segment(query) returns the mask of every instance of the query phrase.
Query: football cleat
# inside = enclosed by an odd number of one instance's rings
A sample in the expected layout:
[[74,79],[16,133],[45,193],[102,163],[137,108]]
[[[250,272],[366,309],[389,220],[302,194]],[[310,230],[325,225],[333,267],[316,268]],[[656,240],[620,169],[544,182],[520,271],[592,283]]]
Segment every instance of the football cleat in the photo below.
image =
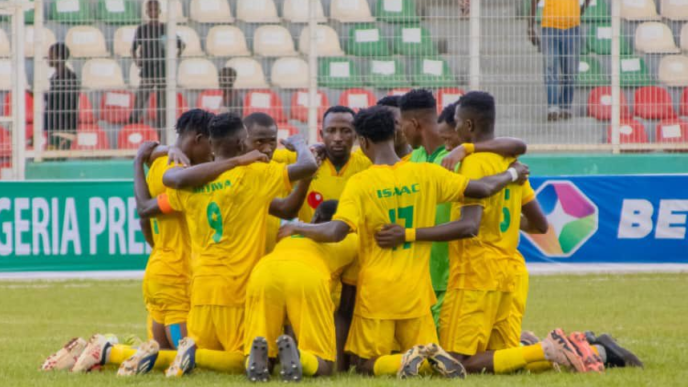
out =
[[593,372],[604,373],[604,364],[599,356],[591,347],[587,341],[584,334],[580,332],[573,332],[568,337],[569,341],[583,362],[587,372]]
[[562,329],[557,328],[549,333],[547,337],[542,342],[542,346],[547,360],[574,371],[575,372],[586,372],[585,366],[582,360],[566,336]]
[[262,337],[257,337],[253,340],[246,369],[246,376],[250,382],[265,382],[269,381],[270,377],[268,358],[268,344],[266,339]]
[[84,339],[79,337],[80,338],[73,338],[55,353],[49,356],[44,362],[41,367],[41,371],[62,370],[70,370],[74,365],[79,357],[86,347],[87,343]]
[[520,338],[520,343],[525,346],[533,345],[539,342],[540,342],[540,340],[533,332],[529,331],[522,331]]
[[303,372],[300,358],[300,354],[294,341],[293,338],[287,335],[282,335],[277,340],[279,359],[281,368],[280,373],[281,377],[284,382],[300,382],[303,376]]
[[423,361],[427,359],[426,354],[425,356],[426,350],[423,345],[417,345],[408,350],[403,356],[401,365],[397,373],[397,377],[400,379],[404,379],[408,378],[417,377],[419,373]]
[[150,340],[140,345],[136,353],[121,364],[117,373],[118,376],[131,376],[148,373],[152,370],[159,353],[159,344],[154,340]]
[[192,372],[195,367],[195,356],[197,347],[194,340],[188,337],[186,337],[179,342],[175,359],[165,372],[166,377],[181,377]]
[[438,345],[433,343],[424,346],[426,358],[434,370],[441,375],[448,378],[458,378],[465,379],[466,375],[466,371],[463,365]]
[[100,367],[105,364],[108,352],[112,345],[108,338],[100,334],[95,334],[90,339],[86,347],[77,360],[71,370],[73,372],[89,372]]
[[603,334],[596,337],[593,332],[589,331],[585,333],[586,338],[591,345],[598,345],[604,348],[606,352],[606,358],[605,366],[610,368],[617,367],[637,367],[644,368],[644,364],[642,362],[637,356],[627,349],[622,347],[608,334]]

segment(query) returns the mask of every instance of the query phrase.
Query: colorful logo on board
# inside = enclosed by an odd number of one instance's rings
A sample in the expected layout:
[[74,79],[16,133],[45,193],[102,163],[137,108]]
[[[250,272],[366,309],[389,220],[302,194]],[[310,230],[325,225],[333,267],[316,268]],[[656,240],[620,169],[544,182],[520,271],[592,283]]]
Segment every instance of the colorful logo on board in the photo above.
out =
[[570,181],[547,181],[540,186],[536,192],[536,197],[546,216],[549,224],[548,233],[538,235],[524,234],[526,238],[530,240],[536,248],[549,257],[570,257],[592,237],[598,229],[599,211],[596,205]]

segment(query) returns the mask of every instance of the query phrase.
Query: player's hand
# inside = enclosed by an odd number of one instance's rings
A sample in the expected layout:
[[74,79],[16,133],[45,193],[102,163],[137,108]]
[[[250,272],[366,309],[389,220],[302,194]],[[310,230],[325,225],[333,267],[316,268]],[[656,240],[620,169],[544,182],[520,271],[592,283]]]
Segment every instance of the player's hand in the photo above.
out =
[[518,177],[516,181],[516,183],[523,185],[529,176],[529,167],[525,164],[523,164],[517,161],[514,161],[509,167],[515,169],[518,175]]
[[379,247],[384,248],[392,248],[396,247],[405,243],[406,233],[405,228],[399,225],[395,224],[387,224],[379,231],[375,234],[375,238],[377,243]]
[[326,149],[324,144],[320,143],[318,143],[310,145],[310,149],[312,153],[316,159],[324,160],[326,156]]
[[306,142],[303,136],[302,136],[298,134],[296,135],[291,136],[288,138],[280,141],[281,144],[288,150],[294,152],[299,148],[306,145]]
[[462,145],[461,146],[455,147],[448,155],[443,158],[442,162],[442,166],[450,171],[454,171],[456,167],[467,155],[466,148]]
[[540,48],[540,40],[535,31],[534,25],[530,24],[527,31],[528,39],[538,50],[539,52]]
[[146,162],[150,157],[154,150],[159,144],[158,142],[154,141],[147,141],[141,144],[136,155],[135,161],[140,162]]
[[257,150],[252,151],[247,153],[241,156],[237,157],[237,161],[240,163],[238,164],[244,166],[249,165],[256,162],[262,162],[267,163],[270,161],[267,155]]
[[278,233],[277,238],[278,241],[289,236],[297,234],[295,224],[293,223],[287,223],[283,225],[279,229]]
[[181,149],[175,146],[171,146],[168,151],[168,165],[177,164],[183,166],[189,166],[190,162],[189,158],[181,150]]

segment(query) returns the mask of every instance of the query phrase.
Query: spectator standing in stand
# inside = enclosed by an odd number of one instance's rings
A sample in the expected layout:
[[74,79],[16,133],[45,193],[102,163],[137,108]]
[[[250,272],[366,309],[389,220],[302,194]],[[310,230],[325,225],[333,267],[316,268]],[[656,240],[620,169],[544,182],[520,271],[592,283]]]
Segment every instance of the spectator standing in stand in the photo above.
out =
[[243,116],[242,107],[242,103],[237,91],[234,87],[235,82],[237,77],[237,73],[235,69],[230,67],[224,67],[219,72],[219,83],[222,93],[221,112],[238,114],[239,116]]
[[48,137],[48,150],[67,150],[71,148],[71,143],[75,140],[78,121],[78,111],[80,88],[79,80],[74,72],[66,66],[66,62],[70,56],[70,51],[64,43],[55,43],[50,47],[48,55],[48,63],[55,71],[49,81],[49,89],[45,96],[44,127]]

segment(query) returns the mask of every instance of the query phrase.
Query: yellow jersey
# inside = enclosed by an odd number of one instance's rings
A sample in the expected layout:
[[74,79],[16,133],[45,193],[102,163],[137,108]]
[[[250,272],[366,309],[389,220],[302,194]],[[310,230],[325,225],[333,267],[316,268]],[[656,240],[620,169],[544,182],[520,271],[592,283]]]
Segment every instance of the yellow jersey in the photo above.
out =
[[[170,213],[150,218],[154,246],[150,255],[145,272],[144,278],[155,278],[157,282],[168,283],[188,282],[191,277],[191,268],[190,263],[191,247],[186,222],[184,216],[178,213]],[[168,169],[176,167],[176,165],[168,165],[168,156],[156,159],[151,165],[146,179],[150,195],[154,199],[168,190],[163,184],[163,175]]]
[[541,23],[543,28],[568,29],[579,26],[581,17],[580,12],[580,5],[579,0],[546,0],[544,6]]
[[[277,217],[269,215],[268,218],[268,222],[266,240],[266,254],[271,253],[274,249],[277,242],[277,236],[281,223],[281,219]],[[283,149],[278,149],[273,152],[273,161],[289,165],[296,162],[296,153]],[[277,196],[277,198],[285,198],[292,192],[288,191],[284,191]]]
[[436,204],[461,200],[469,180],[461,175],[452,173],[439,166],[427,163],[399,162],[392,166],[376,165],[350,178],[340,199],[338,209],[333,219],[347,223],[353,232],[359,233],[360,241],[358,260],[359,267],[355,313],[365,318],[376,319],[407,319],[420,317],[430,313],[430,308],[436,301],[428,268],[432,242],[406,243],[394,249],[381,249],[375,241],[375,233],[386,224],[396,223],[406,228],[435,227]]
[[251,271],[260,258],[264,255],[268,212],[270,202],[283,191],[291,189],[286,165],[274,162],[253,164],[235,168],[224,173],[215,180],[201,187],[182,190],[168,190],[169,204],[175,210],[185,213],[191,240],[193,256],[192,305],[244,306],[246,287]]
[[[458,240],[450,242],[450,273],[448,289],[490,290],[511,291],[513,287],[511,266],[519,260],[524,261],[517,249],[519,238],[521,211],[523,205],[534,199],[535,193],[527,181],[524,185],[510,184],[502,191],[488,198],[479,200],[464,200],[463,206],[478,205],[483,207],[482,219],[477,237]],[[515,159],[485,152],[472,154],[462,161],[459,173],[470,179],[476,179],[504,172]],[[462,206],[455,204],[452,209],[452,221],[460,219]]]

